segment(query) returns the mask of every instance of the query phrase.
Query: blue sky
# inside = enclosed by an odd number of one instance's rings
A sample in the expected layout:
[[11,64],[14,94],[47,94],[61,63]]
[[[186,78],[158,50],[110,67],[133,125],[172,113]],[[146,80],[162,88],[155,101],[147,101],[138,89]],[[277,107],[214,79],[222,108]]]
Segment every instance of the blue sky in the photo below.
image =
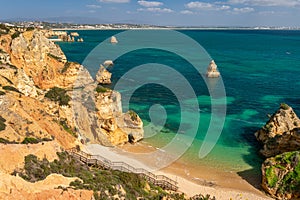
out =
[[61,21],[77,22],[82,23],[130,23],[164,25],[209,26],[296,26],[300,27],[300,0],[217,0],[213,1],[201,0],[159,0],[155,1],[137,0],[12,0],[0,0],[1,4],[0,20],[11,19],[31,19]]

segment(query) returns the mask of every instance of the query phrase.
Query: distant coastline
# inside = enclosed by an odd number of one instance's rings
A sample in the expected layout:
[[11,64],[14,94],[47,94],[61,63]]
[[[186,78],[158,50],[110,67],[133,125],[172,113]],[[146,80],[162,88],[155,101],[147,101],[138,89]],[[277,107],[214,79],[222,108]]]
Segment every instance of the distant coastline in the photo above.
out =
[[161,30],[165,29],[178,30],[296,30],[300,30],[300,27],[270,26],[253,26],[249,27],[245,26],[246,27],[240,26],[162,26],[158,25],[140,24],[125,24],[127,23],[121,24],[86,24],[64,23],[52,23],[40,21],[21,21],[23,22],[15,21],[0,21],[8,26],[13,26],[32,27],[44,29],[61,30]]

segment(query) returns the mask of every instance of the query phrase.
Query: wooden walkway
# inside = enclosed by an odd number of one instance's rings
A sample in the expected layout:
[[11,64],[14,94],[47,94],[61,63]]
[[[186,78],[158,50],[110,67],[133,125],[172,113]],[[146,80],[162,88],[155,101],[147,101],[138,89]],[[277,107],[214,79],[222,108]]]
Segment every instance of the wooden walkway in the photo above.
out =
[[137,174],[141,177],[145,178],[146,180],[155,185],[167,190],[177,191],[178,189],[177,182],[163,175],[156,175],[144,169],[140,168],[135,168],[123,162],[113,162],[99,155],[91,155],[86,153],[82,151],[78,151],[74,148],[66,151],[71,155],[71,156],[87,165],[92,166],[100,166],[104,168],[105,169],[118,170],[124,172],[132,173]]

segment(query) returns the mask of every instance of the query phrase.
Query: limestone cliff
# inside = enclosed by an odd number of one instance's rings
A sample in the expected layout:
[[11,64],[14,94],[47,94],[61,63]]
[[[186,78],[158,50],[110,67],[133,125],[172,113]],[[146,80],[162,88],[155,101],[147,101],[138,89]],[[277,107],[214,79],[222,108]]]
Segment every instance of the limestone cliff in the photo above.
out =
[[[14,31],[18,34],[8,34],[0,36],[1,61],[0,72],[0,83],[3,87],[0,87],[2,104],[0,113],[6,120],[6,130],[1,132],[2,137],[10,141],[21,142],[27,137],[36,137],[41,139],[54,137],[65,147],[74,145],[75,140],[70,133],[86,141],[97,142],[108,146],[122,144],[128,141],[129,136],[137,141],[143,138],[143,123],[137,114],[133,116],[128,113],[122,113],[121,101],[121,97],[120,93],[104,88],[99,88],[86,69],[80,64],[67,61],[65,55],[59,47],[44,36],[48,32],[36,30],[21,32]],[[105,84],[111,83],[111,74],[103,66],[99,71],[97,77],[98,83]],[[46,95],[54,88],[59,88],[56,92],[52,92],[49,99]],[[65,101],[62,105],[60,101]],[[63,96],[61,92],[66,93]],[[66,144],[70,141],[70,145]]]
[[27,76],[31,77],[35,85],[42,89],[48,89],[54,87],[54,86],[68,88],[73,88],[76,80],[76,84],[79,84],[78,79],[79,74],[87,76],[81,80],[86,84],[93,81],[84,67],[79,64],[74,63],[70,63],[66,61],[66,57],[60,48],[55,44],[47,39],[43,34],[43,32],[35,30],[36,31],[28,31],[20,34],[19,37],[12,39],[10,49],[7,51],[11,52],[11,63],[17,67],[23,69]]
[[295,113],[292,108],[285,104],[281,104],[281,105],[277,112],[272,115],[266,125],[254,134],[259,142],[260,141],[264,146],[262,150],[260,151],[265,157],[269,157],[277,155],[286,152],[298,150],[300,149],[300,121]]
[[75,119],[77,128],[86,142],[99,143],[106,146],[112,146],[125,143],[129,141],[129,135],[132,134],[136,141],[142,140],[144,131],[142,122],[137,114],[135,118],[131,118],[128,113],[122,113],[121,97],[120,93],[101,86],[91,85],[83,90],[78,90],[74,92],[73,97],[74,97],[72,103],[76,114]]
[[66,189],[54,189],[60,186],[67,187],[75,179],[62,177],[61,175],[50,175],[45,180],[34,183],[29,183],[17,176],[11,176],[12,171],[24,167],[24,156],[35,153],[40,159],[57,160],[56,152],[74,147],[82,142],[91,142],[103,144],[109,146],[127,143],[130,134],[137,141],[143,138],[143,125],[141,119],[135,114],[122,112],[120,93],[106,88],[99,88],[86,69],[80,64],[66,61],[66,57],[59,47],[45,37],[45,31],[33,30],[27,31],[15,27],[3,32],[0,25],[0,144],[0,153],[3,157],[0,161],[0,197],[4,196],[8,199],[89,199],[93,198],[93,191]]

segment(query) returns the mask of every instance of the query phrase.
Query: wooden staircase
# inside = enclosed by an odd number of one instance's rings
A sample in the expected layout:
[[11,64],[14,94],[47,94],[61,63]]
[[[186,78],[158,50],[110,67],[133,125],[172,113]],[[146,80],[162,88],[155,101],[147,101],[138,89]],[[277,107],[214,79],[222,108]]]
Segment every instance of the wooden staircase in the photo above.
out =
[[156,175],[144,169],[140,168],[135,168],[123,162],[113,162],[99,155],[91,155],[82,151],[79,151],[75,148],[74,148],[67,150],[67,152],[76,159],[82,162],[87,165],[92,166],[100,166],[104,168],[104,169],[117,170],[124,172],[132,173],[137,174],[141,177],[145,178],[147,181],[155,185],[167,190],[177,191],[178,189],[177,182],[163,175]]

